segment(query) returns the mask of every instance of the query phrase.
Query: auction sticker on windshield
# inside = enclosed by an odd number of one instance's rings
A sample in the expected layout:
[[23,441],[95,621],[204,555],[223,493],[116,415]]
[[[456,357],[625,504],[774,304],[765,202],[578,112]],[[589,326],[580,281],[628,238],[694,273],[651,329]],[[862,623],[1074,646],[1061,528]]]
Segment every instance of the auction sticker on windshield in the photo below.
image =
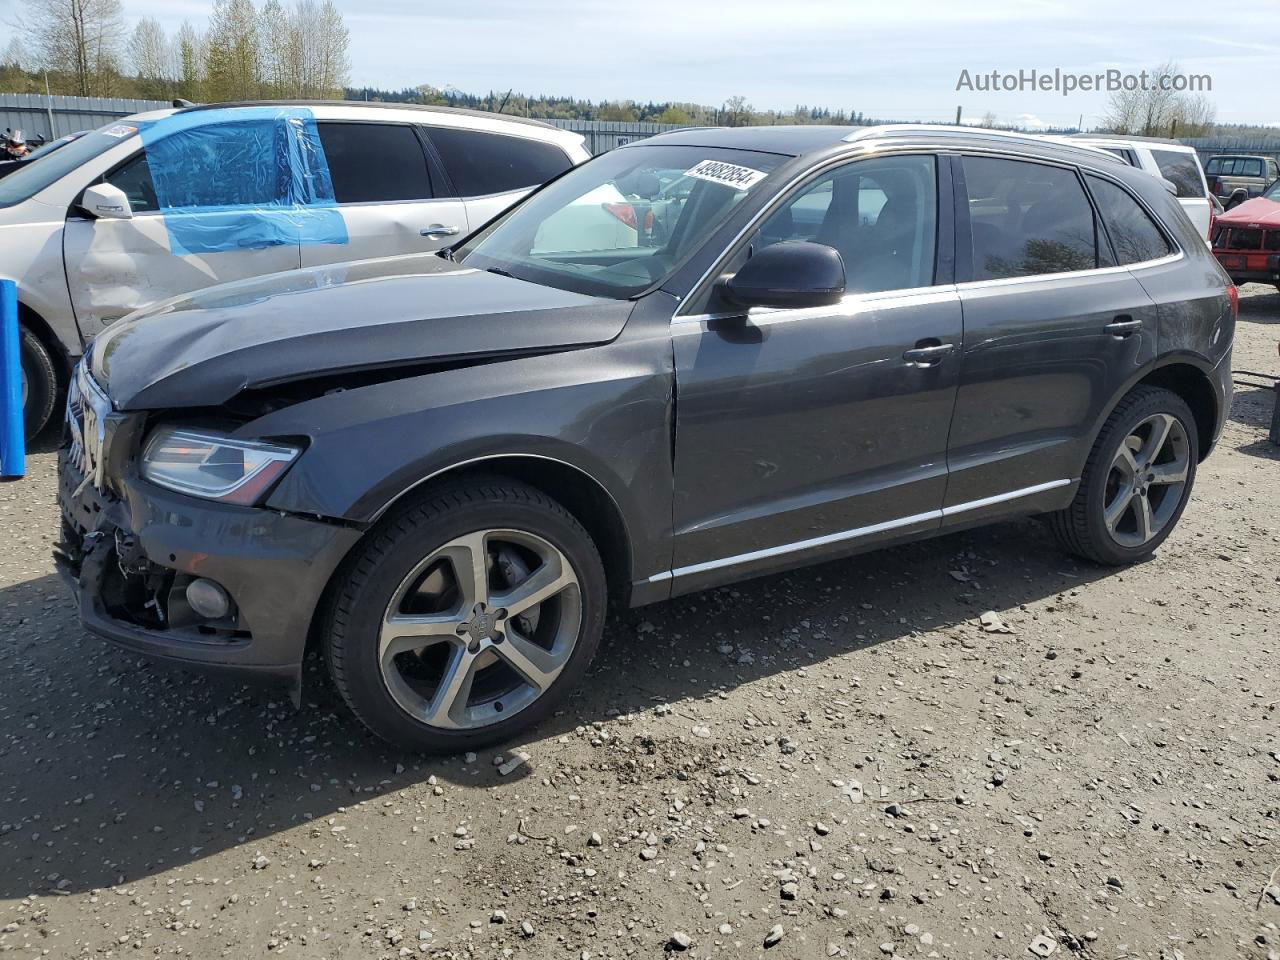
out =
[[103,131],[105,135],[115,138],[122,138],[133,135],[137,130],[137,127],[126,124],[117,124]]
[[685,175],[730,187],[736,190],[746,190],[766,177],[766,173],[743,166],[708,159],[700,162],[691,168],[685,171]]

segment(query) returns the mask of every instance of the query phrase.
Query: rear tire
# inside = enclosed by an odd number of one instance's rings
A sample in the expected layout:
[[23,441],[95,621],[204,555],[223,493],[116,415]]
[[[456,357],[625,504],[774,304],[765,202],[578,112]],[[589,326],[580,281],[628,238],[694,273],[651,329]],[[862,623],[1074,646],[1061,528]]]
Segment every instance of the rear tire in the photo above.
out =
[[56,364],[43,342],[24,325],[19,325],[20,366],[23,378],[24,408],[24,425],[27,438],[32,439],[43,430],[53,418],[59,394],[59,378]]
[[375,734],[397,745],[429,752],[456,752],[506,740],[544,719],[580,680],[598,647],[608,598],[603,565],[591,537],[567,510],[535,488],[501,477],[483,477],[440,488],[386,517],[371,531],[337,578],[323,624],[324,651],[333,682],[353,713]]
[[1103,565],[1126,565],[1149,556],[1171,533],[1186,506],[1194,483],[1199,449],[1195,417],[1183,399],[1168,389],[1143,386],[1134,389],[1122,399],[1105,423],[1088,458],[1075,498],[1068,507],[1048,516],[1049,525],[1062,547],[1078,556]]

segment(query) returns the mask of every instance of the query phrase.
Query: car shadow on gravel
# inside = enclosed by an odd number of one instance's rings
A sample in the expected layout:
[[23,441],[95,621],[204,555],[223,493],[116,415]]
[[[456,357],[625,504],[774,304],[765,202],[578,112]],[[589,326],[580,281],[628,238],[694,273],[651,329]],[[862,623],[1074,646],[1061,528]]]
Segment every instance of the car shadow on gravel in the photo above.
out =
[[[966,532],[745,582],[610,616],[599,657],[581,688],[557,715],[502,752],[524,749],[531,764],[505,778],[497,774],[490,749],[469,765],[460,757],[427,758],[394,750],[367,734],[342,706],[313,658],[308,664],[303,709],[295,712],[283,693],[149,664],[84,634],[76,622],[62,584],[50,574],[0,590],[0,628],[9,639],[0,651],[0,769],[0,899],[102,888],[183,866],[195,868],[213,853],[240,848],[247,866],[264,838],[433,778],[445,784],[507,792],[524,775],[547,776],[539,766],[553,740],[579,728],[652,710],[634,728],[648,732],[638,746],[625,722],[608,728],[628,749],[602,751],[600,762],[625,766],[647,750],[659,765],[644,777],[675,777],[678,764],[697,751],[705,704],[731,696],[715,710],[723,734],[726,712],[739,725],[755,710],[776,709],[793,670],[819,670],[832,686],[857,687],[857,677],[887,645],[938,644],[937,631],[959,632],[976,652],[964,661],[954,640],[936,654],[989,679],[978,615],[1055,597],[1054,609],[1071,610],[1073,588],[1115,572],[1077,562],[1059,551],[1039,523],[1022,521]],[[789,720],[816,706],[794,701],[783,708]]]

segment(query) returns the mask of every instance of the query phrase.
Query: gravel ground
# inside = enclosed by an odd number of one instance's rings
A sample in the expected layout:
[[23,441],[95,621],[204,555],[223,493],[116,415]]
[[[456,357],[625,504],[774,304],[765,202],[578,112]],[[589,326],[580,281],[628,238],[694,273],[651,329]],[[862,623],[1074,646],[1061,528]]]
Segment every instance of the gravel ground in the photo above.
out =
[[[1076,563],[1056,550],[1036,521],[1010,523],[712,591],[612,618],[591,680],[561,714],[509,751],[431,761],[390,751],[358,728],[312,664],[300,713],[283,696],[155,667],[83,635],[49,559],[56,528],[53,454],[35,454],[29,479],[0,489],[0,952],[20,957],[193,956],[604,958],[630,956],[905,957],[1280,958],[1280,888],[1265,886],[1280,862],[1277,642],[1280,451],[1266,440],[1271,394],[1239,387],[1231,421],[1178,529],[1154,560],[1119,573]],[[1234,366],[1268,372],[1279,369],[1280,294],[1246,287]],[[1011,632],[985,632],[978,617],[990,609]]]

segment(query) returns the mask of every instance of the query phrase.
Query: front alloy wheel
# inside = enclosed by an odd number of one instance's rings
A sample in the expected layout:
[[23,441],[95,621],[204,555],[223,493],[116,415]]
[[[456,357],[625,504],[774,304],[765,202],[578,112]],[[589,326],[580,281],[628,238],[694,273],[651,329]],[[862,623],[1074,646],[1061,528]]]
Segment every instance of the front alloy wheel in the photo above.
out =
[[581,625],[581,586],[569,561],[560,550],[542,536],[519,530],[481,530],[456,538],[429,554],[403,581],[384,613],[379,642],[379,662],[385,684],[398,705],[414,718],[437,728],[478,729],[520,712],[553,686],[575,649]]
[[331,678],[351,709],[373,732],[394,743],[432,751],[461,750],[506,739],[546,716],[584,673],[598,644],[607,596],[603,567],[591,537],[567,510],[534,488],[503,478],[474,478],[440,489],[391,514],[371,530],[335,582],[325,619],[324,642]]

